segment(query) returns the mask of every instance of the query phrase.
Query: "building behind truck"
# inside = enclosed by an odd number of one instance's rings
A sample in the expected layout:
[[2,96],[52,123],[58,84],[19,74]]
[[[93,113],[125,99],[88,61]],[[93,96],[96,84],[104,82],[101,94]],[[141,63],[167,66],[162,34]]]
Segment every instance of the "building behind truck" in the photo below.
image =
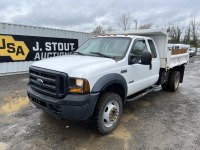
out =
[[66,55],[75,50],[86,41],[90,38],[94,36],[93,34],[81,32],[72,31],[57,29],[48,28],[31,26],[12,24],[4,23],[0,23],[0,75],[12,74],[28,72],[28,68],[33,62],[44,59],[57,56]]

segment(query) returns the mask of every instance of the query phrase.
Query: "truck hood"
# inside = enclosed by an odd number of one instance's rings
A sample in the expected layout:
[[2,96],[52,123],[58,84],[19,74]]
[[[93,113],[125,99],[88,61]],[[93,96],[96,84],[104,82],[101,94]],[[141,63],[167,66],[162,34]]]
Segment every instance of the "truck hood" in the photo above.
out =
[[53,70],[61,72],[68,73],[69,76],[79,77],[81,78],[83,77],[85,73],[92,73],[96,71],[100,68],[104,67],[109,66],[116,63],[116,61],[110,58],[97,57],[91,56],[73,55],[66,55],[64,56],[54,57],[42,60],[39,61],[32,64],[32,66]]

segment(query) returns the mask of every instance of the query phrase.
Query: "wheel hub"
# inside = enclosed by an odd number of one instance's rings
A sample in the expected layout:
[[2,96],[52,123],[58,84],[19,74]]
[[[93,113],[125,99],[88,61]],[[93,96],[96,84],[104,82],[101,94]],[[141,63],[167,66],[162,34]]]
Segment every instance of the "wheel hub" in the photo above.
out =
[[175,78],[175,88],[177,89],[179,85],[179,79],[180,81],[179,75],[176,75]]
[[103,117],[103,121],[105,126],[107,127],[111,127],[116,121],[118,117],[119,113],[119,106],[117,102],[113,100],[114,101],[109,102],[106,106],[104,110]]
[[109,120],[113,122],[114,121],[115,121],[117,117],[119,112],[118,112],[117,108],[112,108],[112,109],[109,114]]

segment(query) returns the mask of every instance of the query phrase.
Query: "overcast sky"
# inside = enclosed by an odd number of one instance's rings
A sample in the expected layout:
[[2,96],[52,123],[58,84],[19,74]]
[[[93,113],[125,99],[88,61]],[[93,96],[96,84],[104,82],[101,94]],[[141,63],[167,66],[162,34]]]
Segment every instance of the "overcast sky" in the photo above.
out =
[[[139,25],[147,23],[152,23],[156,26],[165,27],[169,24],[174,24],[183,26],[187,25],[188,21],[192,18],[196,17],[198,21],[200,18],[200,1],[198,0],[193,1],[193,0],[142,0],[103,0],[99,1],[91,0],[0,0],[0,22],[12,23],[26,25],[32,25],[37,26],[57,28],[80,31],[87,32],[91,32],[97,25],[101,25],[104,27],[108,26],[112,26],[118,28],[117,23],[118,25],[119,18],[122,13],[130,13],[133,20],[137,20]],[[132,27],[135,27],[134,21]]]

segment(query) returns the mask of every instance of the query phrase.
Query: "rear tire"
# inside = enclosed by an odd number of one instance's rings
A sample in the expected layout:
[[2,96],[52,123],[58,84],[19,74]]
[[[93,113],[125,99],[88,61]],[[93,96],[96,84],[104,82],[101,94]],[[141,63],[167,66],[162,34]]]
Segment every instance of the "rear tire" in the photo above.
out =
[[161,85],[163,90],[168,91],[168,82],[165,83]]
[[163,90],[170,91],[174,92],[178,90],[179,85],[180,81],[180,72],[178,71],[172,71],[169,76],[168,82],[165,83],[161,85]]
[[169,88],[169,92],[170,91],[174,92],[178,90],[179,85],[180,81],[180,72],[178,71],[172,71],[170,74],[168,84]]
[[120,116],[121,116],[122,111],[123,107],[122,105],[122,101],[121,97],[117,94],[115,93],[114,93],[109,92],[105,93],[100,97],[98,101],[94,112],[92,117],[90,119],[90,123],[92,127],[102,134],[106,134],[110,132],[118,126]]

